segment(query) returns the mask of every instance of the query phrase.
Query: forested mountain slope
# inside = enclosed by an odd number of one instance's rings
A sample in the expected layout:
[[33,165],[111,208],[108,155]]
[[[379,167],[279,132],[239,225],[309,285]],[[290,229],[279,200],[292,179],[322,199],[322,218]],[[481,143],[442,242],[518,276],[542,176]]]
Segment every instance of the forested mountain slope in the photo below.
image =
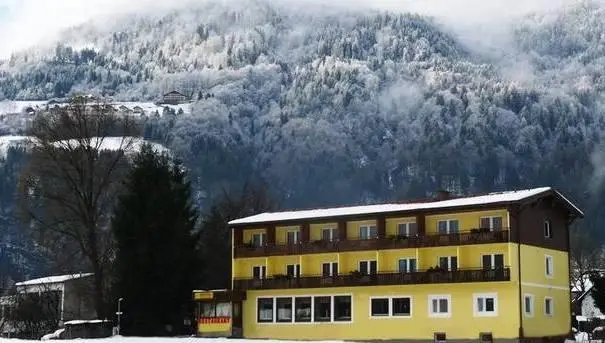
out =
[[332,9],[291,9],[264,1],[242,1],[230,5],[207,3],[181,11],[113,18],[117,24],[105,25],[101,19],[65,32],[60,43],[51,49],[37,48],[17,53],[0,65],[0,98],[32,100],[66,96],[75,91],[95,92],[122,101],[156,100],[161,93],[176,89],[193,97],[192,114],[146,118],[146,138],[165,143],[191,167],[200,206],[206,206],[220,187],[237,185],[255,176],[267,180],[286,208],[370,202],[419,197],[442,186],[462,194],[551,184],[565,192],[588,211],[583,227],[597,233],[605,212],[601,176],[605,174],[601,144],[604,129],[605,45],[605,6],[582,1],[566,11],[547,15],[539,13],[523,18],[509,28],[513,43],[499,61],[463,44],[458,37],[436,19],[408,14]]

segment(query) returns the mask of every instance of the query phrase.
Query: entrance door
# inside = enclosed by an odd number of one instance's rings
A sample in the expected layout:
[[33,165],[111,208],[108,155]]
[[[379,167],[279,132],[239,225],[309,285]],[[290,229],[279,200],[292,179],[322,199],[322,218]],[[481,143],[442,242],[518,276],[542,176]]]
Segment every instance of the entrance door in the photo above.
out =
[[233,302],[232,305],[232,333],[233,337],[238,338],[243,338],[243,328],[242,307],[242,303],[241,301],[239,302]]

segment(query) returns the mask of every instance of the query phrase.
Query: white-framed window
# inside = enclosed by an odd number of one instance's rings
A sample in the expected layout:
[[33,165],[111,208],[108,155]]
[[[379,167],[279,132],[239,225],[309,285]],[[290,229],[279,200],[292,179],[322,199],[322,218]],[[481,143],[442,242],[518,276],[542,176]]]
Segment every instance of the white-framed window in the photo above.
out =
[[454,219],[450,219],[452,220],[442,220],[438,221],[437,226],[437,230],[439,234],[448,234],[455,233],[459,232],[459,221]]
[[322,232],[322,240],[327,241],[338,241],[339,239],[339,232],[337,228],[323,228],[321,232]]
[[359,228],[359,236],[361,240],[373,239],[377,238],[377,229],[376,225],[361,225]]
[[544,298],[544,311],[546,316],[553,316],[554,310],[554,305],[553,298],[548,296]]
[[491,216],[489,217],[484,217],[480,218],[480,229],[490,229],[490,231],[495,231],[502,230],[503,226],[502,216]]
[[532,294],[524,294],[524,313],[526,317],[533,317],[534,313],[534,295]]
[[257,298],[257,323],[266,323],[273,322],[274,318],[273,313],[274,315],[274,298]]
[[360,261],[359,264],[359,270],[361,274],[368,275],[376,274],[377,272],[377,261],[375,260],[370,260],[366,261]]
[[474,294],[473,297],[474,315],[479,317],[498,316],[498,300],[497,293],[485,293],[483,294]]
[[452,271],[456,271],[458,266],[457,256],[445,256],[443,257],[439,257],[439,267],[444,270]]
[[411,317],[412,313],[412,298],[409,296],[393,296],[389,297],[386,296],[382,297],[370,297],[370,318],[395,317]]
[[387,297],[371,297],[370,300],[370,317],[386,317],[390,316],[391,311],[390,310],[390,299]]
[[429,317],[450,317],[452,312],[451,303],[451,295],[430,295],[428,298],[428,312]]
[[294,312],[294,321],[298,323],[299,322],[312,322],[312,296],[298,296],[294,298],[295,311]]
[[547,238],[552,238],[551,224],[550,220],[544,220],[544,237]]
[[256,233],[252,234],[252,242],[251,242],[254,247],[260,247],[265,245],[266,243],[266,233],[262,232],[263,233]]
[[300,277],[301,273],[301,271],[300,264],[290,264],[286,265],[286,275],[290,277]]
[[482,255],[482,267],[484,270],[488,270],[502,268],[504,267],[504,255],[502,254],[488,254],[486,255]]
[[552,278],[554,274],[554,272],[553,257],[549,255],[545,255],[545,276],[549,278]]
[[275,301],[276,303],[276,310],[277,322],[293,322],[293,297],[277,297]]
[[338,275],[338,263],[336,262],[328,262],[326,263],[322,263],[322,276],[326,277],[330,276],[334,276]]
[[287,234],[287,244],[290,245],[298,244],[300,241],[300,231],[288,231]]
[[402,296],[400,297],[391,297],[391,315],[395,317],[412,317],[412,298],[408,296]]
[[415,236],[417,233],[417,223],[415,222],[407,222],[403,223],[399,223],[398,226],[398,236],[403,237],[408,237]]
[[417,271],[417,262],[416,258],[402,258],[398,260],[398,269],[400,273],[406,273],[413,272]]
[[266,266],[262,265],[258,265],[260,266],[253,266],[253,279],[265,279],[266,277]]
[[351,295],[329,295],[307,295],[288,296],[268,297],[261,297],[257,298],[257,323],[291,323],[295,324],[300,323],[323,322],[352,322],[352,300]]

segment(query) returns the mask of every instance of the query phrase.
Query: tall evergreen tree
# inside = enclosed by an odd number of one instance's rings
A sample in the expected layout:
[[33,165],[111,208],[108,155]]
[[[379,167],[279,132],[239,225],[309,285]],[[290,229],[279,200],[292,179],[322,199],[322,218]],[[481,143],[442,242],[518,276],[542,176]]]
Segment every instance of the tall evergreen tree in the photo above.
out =
[[594,300],[596,306],[601,312],[605,311],[605,277],[601,273],[595,272],[590,275],[590,279],[593,284],[593,286],[591,290],[591,294]]
[[195,227],[197,214],[191,203],[190,185],[181,164],[163,153],[158,153],[146,144],[135,158],[133,167],[125,183],[125,192],[119,199],[112,221],[112,229],[117,245],[115,269],[115,297],[124,298],[122,306],[124,314],[122,322],[122,333],[126,335],[148,336],[153,335],[170,335],[182,333],[189,328],[183,326],[184,319],[188,317],[192,290],[197,286],[200,264],[198,247],[199,235]]
[[231,276],[231,231],[227,223],[231,220],[275,209],[277,203],[269,192],[266,184],[255,182],[246,182],[240,192],[223,188],[223,194],[216,199],[201,221],[202,256],[205,263],[202,275],[201,286],[206,289],[230,288]]

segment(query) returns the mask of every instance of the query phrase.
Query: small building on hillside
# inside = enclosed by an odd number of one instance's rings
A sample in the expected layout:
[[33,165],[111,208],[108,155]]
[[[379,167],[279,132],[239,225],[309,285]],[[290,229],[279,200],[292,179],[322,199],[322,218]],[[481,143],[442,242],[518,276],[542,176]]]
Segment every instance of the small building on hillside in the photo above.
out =
[[176,105],[181,104],[187,102],[187,96],[177,91],[172,91],[167,93],[162,96],[162,103],[165,104],[169,104]]

